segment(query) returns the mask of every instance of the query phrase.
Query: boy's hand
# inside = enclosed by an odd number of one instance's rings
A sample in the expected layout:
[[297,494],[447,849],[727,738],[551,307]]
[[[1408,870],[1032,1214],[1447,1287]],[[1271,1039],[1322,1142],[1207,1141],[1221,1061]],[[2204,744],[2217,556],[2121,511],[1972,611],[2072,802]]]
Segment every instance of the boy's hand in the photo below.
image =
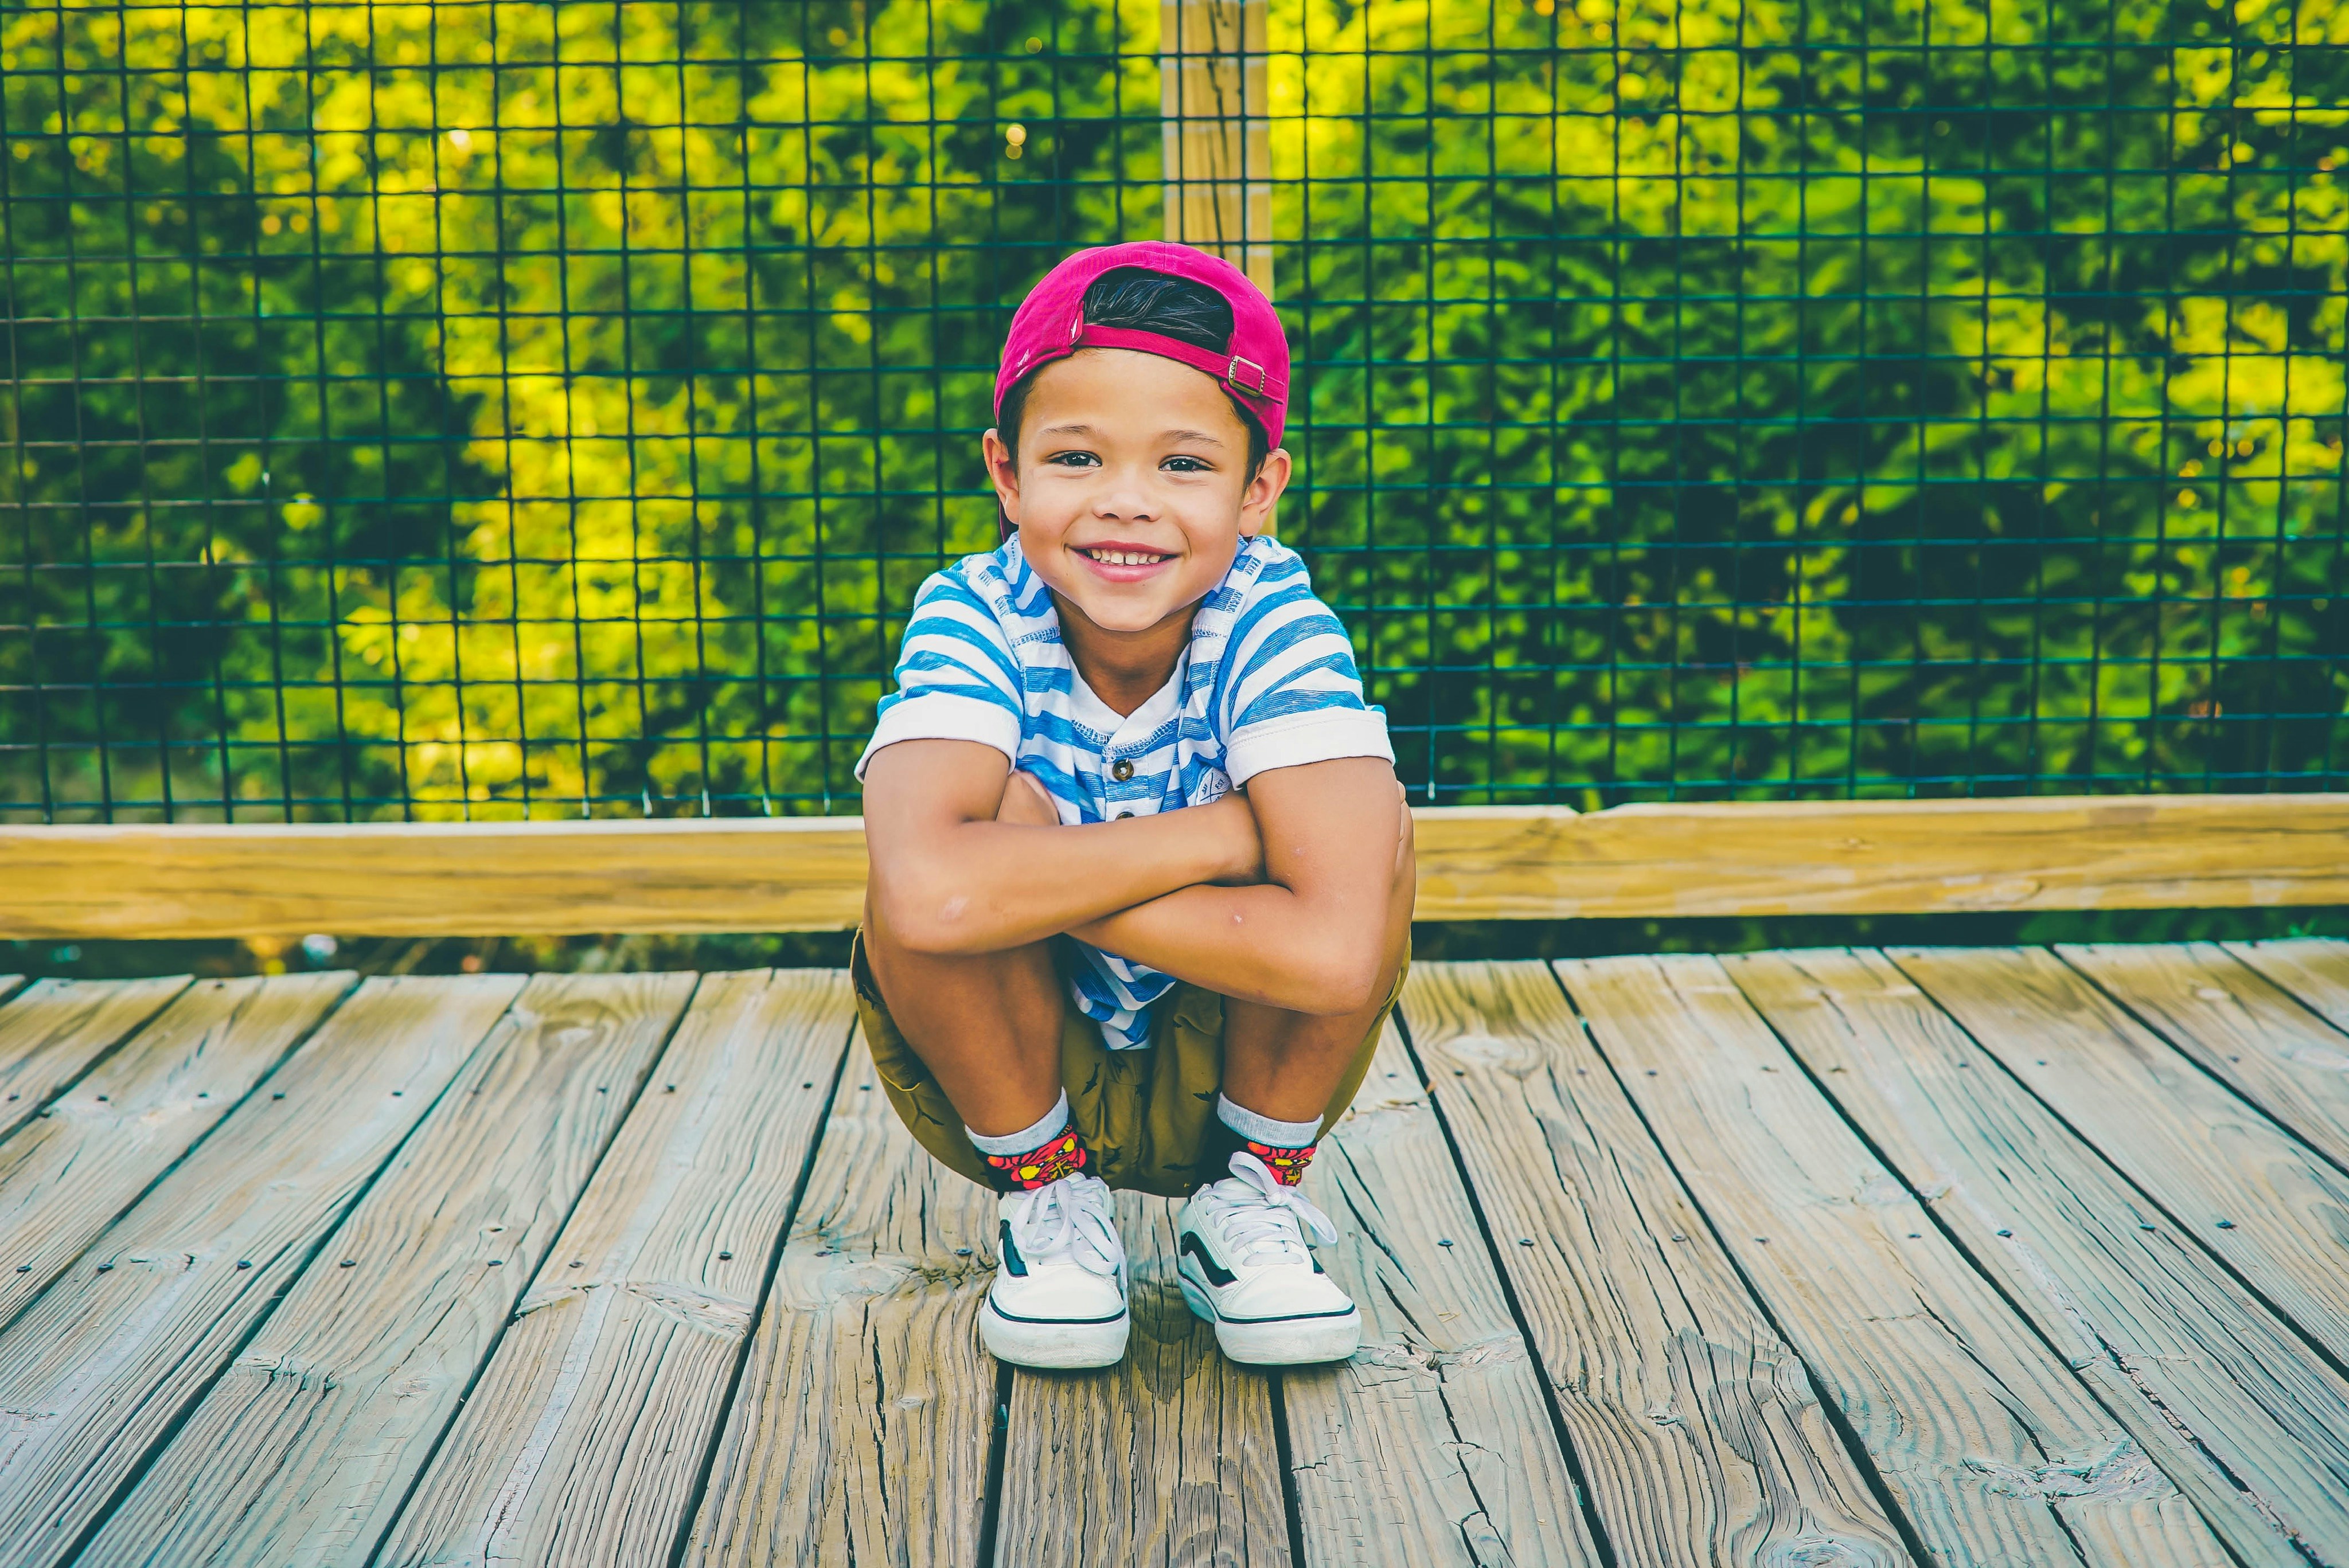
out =
[[[1210,804],[1185,810],[1183,826],[1209,830],[1218,868],[1216,874],[1201,880],[1218,885],[1252,885],[1264,881],[1262,841],[1256,818],[1244,795],[1235,789]],[[995,820],[1009,826],[1061,826],[1056,805],[1039,780],[1023,770],[1014,770],[1008,779]]]
[[908,951],[938,954],[999,952],[1030,944],[1174,892],[1226,878],[1261,878],[1262,851],[1247,803],[1241,799],[1122,821],[1062,825],[1055,804],[1033,777],[1014,771],[1006,754],[991,746],[967,740],[912,739],[887,746],[873,757],[865,774],[865,831],[871,872],[867,892],[875,913]]
[[1039,780],[1024,770],[1014,770],[1009,775],[995,820],[1005,825],[1053,827],[1061,825],[1056,804]]
[[1338,1016],[1368,1006],[1388,961],[1388,936],[1408,923],[1416,879],[1411,814],[1390,764],[1380,758],[1340,758],[1267,770],[1252,779],[1246,801],[1261,832],[1264,880],[1245,887],[1193,886],[1071,929],[1078,939],[1224,994],[1296,1012]]
[[1236,789],[1206,806],[1192,809],[1214,823],[1218,841],[1225,845],[1228,859],[1226,872],[1210,880],[1216,885],[1235,886],[1254,885],[1265,881],[1264,851],[1259,825],[1246,796]]

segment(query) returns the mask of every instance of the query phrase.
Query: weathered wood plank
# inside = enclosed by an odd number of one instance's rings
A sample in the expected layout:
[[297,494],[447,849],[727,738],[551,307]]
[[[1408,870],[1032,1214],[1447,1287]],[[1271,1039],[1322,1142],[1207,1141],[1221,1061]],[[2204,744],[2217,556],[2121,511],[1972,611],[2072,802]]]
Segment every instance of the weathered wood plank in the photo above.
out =
[[2349,1360],[2349,1272],[2343,1250],[2349,1238],[2349,1179],[2255,1108],[2212,1079],[2046,949],[1905,949],[1896,955],[1902,967],[1983,1047],[2203,1245],[2219,1254],[2284,1315],[2341,1359]]
[[0,1145],[0,1326],[7,1324],[158,1178],[236,1108],[243,1097],[297,1045],[354,983],[353,975],[330,974],[205,981],[186,990],[148,1026],[51,1103],[48,1111]]
[[23,984],[24,976],[17,975],[0,975],[0,1002],[5,1002]]
[[101,1528],[77,1564],[365,1564],[630,1103],[693,988],[692,975],[546,975],[535,977],[270,1318]]
[[1749,1281],[1844,1416],[1929,1553],[1940,1563],[2217,1564],[2225,1557],[2182,1498],[2157,1473],[2127,1435],[1928,1219],[1923,1206],[1852,1132],[1713,958],[1619,958],[1557,965],[1577,1008]]
[[1164,233],[1168,239],[1211,251],[1243,270],[1268,297],[1275,293],[1266,0],[1164,0],[1161,6],[1161,66],[1164,136]]
[[1307,1192],[1330,1214],[1340,1240],[1318,1256],[1363,1312],[1363,1347],[1348,1364],[1286,1373],[1281,1389],[1306,1563],[1436,1568],[1443,1564],[1595,1565],[1599,1562],[1547,1407],[1533,1357],[1516,1323],[1444,1136],[1392,1024],[1388,1025],[1369,1079],[1309,1171]]
[[1055,1374],[1015,1370],[1006,1442],[1007,1456],[998,1522],[996,1562],[1002,1568],[1087,1568],[1100,1563],[1266,1567],[1291,1563],[1268,1377],[1224,1359],[1209,1327],[1192,1317],[1177,1288],[1174,1201],[1118,1193],[1118,1222],[1131,1261],[1133,1330],[1125,1360],[1099,1373]]
[[2339,1028],[2349,1031],[2349,942],[2334,939],[2299,938],[2251,943],[2223,944],[2228,951],[2253,967]]
[[[2336,850],[2349,828],[2349,794],[1640,804],[1582,815],[1557,806],[1417,809],[1418,917],[1423,921],[2349,903],[2349,865]],[[19,873],[0,883],[0,937],[71,939],[289,935],[324,930],[396,935],[850,929],[862,918],[866,857],[858,819],[719,819],[487,823],[0,826],[0,861]]]
[[756,1568],[792,1561],[958,1568],[978,1560],[997,1386],[995,1366],[976,1343],[975,1315],[993,1275],[996,1205],[992,1193],[943,1169],[913,1140],[879,1089],[861,1034],[852,1052],[740,1384],[685,1558],[690,1568]]
[[659,1066],[659,1088],[637,1099],[390,1536],[381,1563],[667,1564],[680,1535],[849,1031],[852,1008],[845,975],[828,971],[761,971],[706,976]]
[[[2034,1324],[2244,1563],[2308,1568],[2293,1536],[2323,1562],[2349,1561],[2349,1391],[2193,1243],[1995,1064],[1884,954],[1831,952],[1748,955],[1727,965],[1803,1060],[1912,1189],[1930,1195],[1934,1217]],[[2085,1478],[2107,1518],[2123,1500],[2107,1495],[2127,1473],[2094,1464]],[[2025,1467],[2059,1485],[2063,1471]]]
[[1906,1552],[1822,1408],[1803,1365],[1769,1326],[1640,1120],[1589,1047],[1555,980],[1541,964],[1415,965],[1402,1001],[1404,1021],[1462,1152],[1463,1164],[1521,1304],[1617,1562],[1657,1565],[1818,1562],[1852,1565],[1897,1563]]
[[2208,1071],[2343,1167],[2349,1170],[2349,1038],[2271,979],[2217,944],[2169,945],[2075,945],[2057,949],[2065,959],[2147,1021]]
[[10,1136],[32,1119],[50,1099],[159,1012],[191,982],[187,975],[117,981],[41,980],[0,1009],[0,1138]]
[[523,984],[516,976],[370,979],[206,1140],[202,1160],[182,1163],[118,1222],[0,1337],[0,1561],[22,1568],[58,1563],[295,1275],[492,1026]]

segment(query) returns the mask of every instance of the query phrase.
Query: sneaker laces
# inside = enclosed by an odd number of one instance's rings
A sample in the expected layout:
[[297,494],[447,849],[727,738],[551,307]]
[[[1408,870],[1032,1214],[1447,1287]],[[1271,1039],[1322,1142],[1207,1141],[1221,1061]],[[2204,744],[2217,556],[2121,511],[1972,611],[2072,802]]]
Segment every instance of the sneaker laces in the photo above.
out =
[[1281,1182],[1256,1155],[1241,1150],[1229,1158],[1231,1177],[1214,1183],[1209,1190],[1225,1212],[1224,1234],[1243,1261],[1253,1261],[1268,1252],[1291,1262],[1307,1262],[1308,1237],[1321,1244],[1333,1244],[1338,1238],[1333,1223],[1296,1187]]
[[1079,1173],[1029,1191],[1010,1218],[1011,1236],[1021,1254],[1039,1263],[1071,1261],[1088,1272],[1102,1276],[1122,1276],[1125,1263],[1124,1250],[1116,1231],[1109,1190],[1103,1182]]

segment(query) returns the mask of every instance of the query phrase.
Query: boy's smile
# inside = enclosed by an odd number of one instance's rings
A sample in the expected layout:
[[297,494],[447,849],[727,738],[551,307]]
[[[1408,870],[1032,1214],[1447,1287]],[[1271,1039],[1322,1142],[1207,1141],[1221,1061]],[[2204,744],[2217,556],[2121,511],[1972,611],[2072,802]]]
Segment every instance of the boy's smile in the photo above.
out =
[[1249,475],[1249,431],[1213,377],[1171,359],[1133,350],[1096,348],[1050,364],[1035,375],[1022,410],[1016,466],[998,431],[986,436],[987,461],[1006,516],[1020,528],[1022,555],[1054,594],[1072,660],[1098,695],[1116,707],[1131,694],[1136,707],[1170,676],[1186,641],[1193,609],[1227,573],[1241,540],[1264,531],[1290,469],[1286,452],[1273,451],[1254,476]]
[[1098,575],[1112,583],[1134,583],[1143,581],[1151,573],[1175,559],[1172,554],[1137,544],[1119,541],[1074,548],[1077,556],[1092,563]]

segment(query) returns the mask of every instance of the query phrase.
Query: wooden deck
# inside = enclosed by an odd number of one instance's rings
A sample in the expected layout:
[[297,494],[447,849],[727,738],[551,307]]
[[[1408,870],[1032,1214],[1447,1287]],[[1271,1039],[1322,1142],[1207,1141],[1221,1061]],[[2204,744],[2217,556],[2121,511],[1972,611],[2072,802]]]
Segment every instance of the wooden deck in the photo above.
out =
[[0,1007],[0,1555],[5,1564],[2109,1564],[2116,1568],[2349,1565],[2349,944],[2308,941],[2236,946],[1817,952],[1421,967],[1367,1088],[1309,1178],[1343,1234],[1323,1258],[1365,1309],[1365,1348],[1347,1366],[1265,1377],[1224,1364],[1172,1286],[1171,1204],[1125,1197],[1138,1319],[1128,1361],[1103,1376],[1002,1371],[975,1347],[972,1317],[993,1267],[990,1199],[927,1162],[879,1093],[835,972],[38,983]]

